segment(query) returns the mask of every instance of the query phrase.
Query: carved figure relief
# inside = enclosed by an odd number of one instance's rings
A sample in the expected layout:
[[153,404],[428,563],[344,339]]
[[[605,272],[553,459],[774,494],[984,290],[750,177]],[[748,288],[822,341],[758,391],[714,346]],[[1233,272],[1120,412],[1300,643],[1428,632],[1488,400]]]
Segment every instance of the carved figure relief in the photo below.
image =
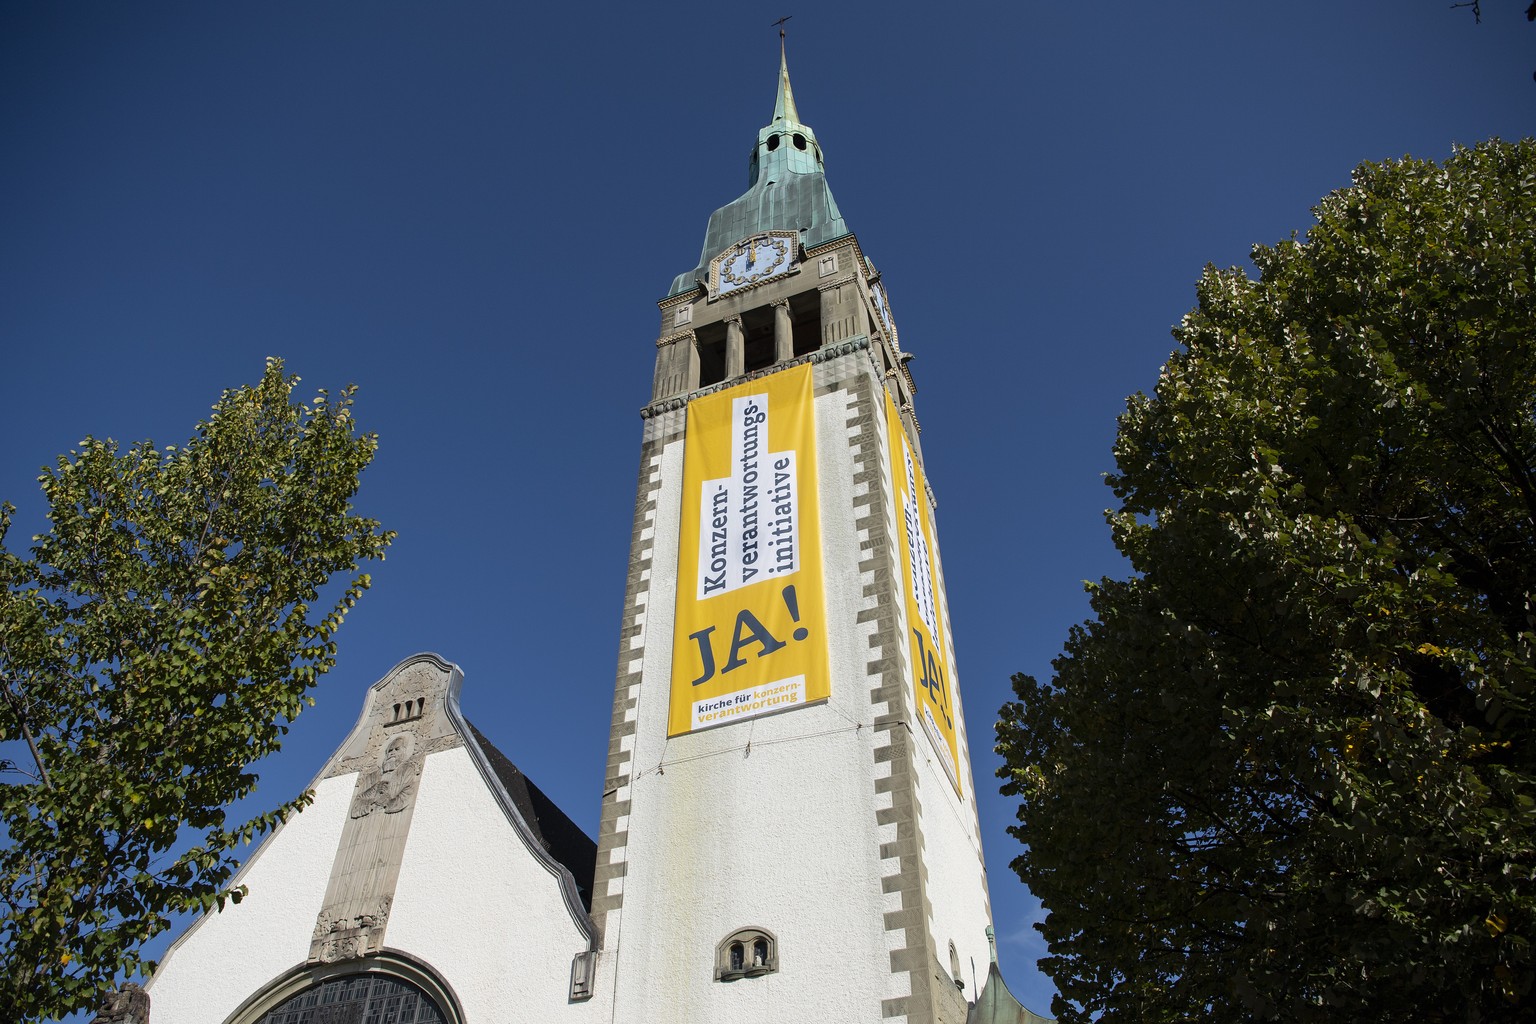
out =
[[421,759],[414,757],[417,738],[414,733],[402,732],[394,735],[387,743],[379,767],[363,774],[350,811],[350,818],[363,817],[378,811],[388,814],[397,813],[405,808],[414,796],[422,765]]
[[365,719],[333,762],[327,776],[356,773],[351,802],[331,870],[325,900],[312,934],[309,961],[330,963],[366,956],[381,951],[427,755],[459,744],[458,736],[442,712],[443,698],[451,676],[434,660],[410,662],[375,687]]

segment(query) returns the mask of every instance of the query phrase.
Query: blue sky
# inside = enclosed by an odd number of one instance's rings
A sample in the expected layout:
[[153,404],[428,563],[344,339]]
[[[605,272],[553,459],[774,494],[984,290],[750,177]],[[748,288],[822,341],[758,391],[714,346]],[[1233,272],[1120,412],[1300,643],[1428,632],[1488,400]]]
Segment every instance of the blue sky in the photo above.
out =
[[847,221],[882,271],[912,365],[951,608],[1004,972],[1027,1005],[1046,1012],[1052,987],[1034,971],[1036,904],[1010,870],[1012,804],[996,794],[990,728],[1015,670],[1042,675],[1086,606],[1081,581],[1125,572],[1102,522],[1115,421],[1127,394],[1152,387],[1203,264],[1245,264],[1250,246],[1306,230],[1310,206],[1365,159],[1447,156],[1453,144],[1529,134],[1536,107],[1536,35],[1519,0],[1485,0],[1483,25],[1443,0],[1214,4],[824,4],[794,8],[676,2],[663,8],[475,3],[60,3],[13,0],[0,10],[0,369],[7,415],[0,436],[0,496],[20,506],[13,542],[42,529],[36,470],[88,434],[180,444],[224,388],[257,380],[267,355],[281,355],[309,388],[359,383],[358,421],[382,437],[358,504],[401,535],[341,637],[341,662],[262,779],[273,801],[300,789],[353,723],[364,689],[405,655],[432,649],[464,668],[466,714],[584,827],[596,832],[640,434],[662,297],[674,275],[697,264],[708,213],[745,189],[749,148],[772,111],[778,54],[772,21],[789,12],[789,58],[799,110],[826,150],[828,178]]

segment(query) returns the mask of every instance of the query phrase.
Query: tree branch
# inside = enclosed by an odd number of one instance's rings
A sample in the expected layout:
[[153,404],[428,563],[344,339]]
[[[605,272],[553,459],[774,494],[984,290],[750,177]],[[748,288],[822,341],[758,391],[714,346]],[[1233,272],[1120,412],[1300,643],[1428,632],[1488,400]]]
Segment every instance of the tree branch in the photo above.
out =
[[24,712],[10,688],[10,680],[0,674],[0,691],[10,709],[15,716],[38,771],[41,782],[49,791],[54,789]]

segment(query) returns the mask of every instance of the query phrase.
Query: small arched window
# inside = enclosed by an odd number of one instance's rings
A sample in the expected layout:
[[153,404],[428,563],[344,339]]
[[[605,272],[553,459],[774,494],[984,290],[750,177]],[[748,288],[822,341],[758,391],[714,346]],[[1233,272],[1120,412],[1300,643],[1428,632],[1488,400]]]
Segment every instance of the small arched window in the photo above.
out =
[[794,144],[797,149],[803,151],[807,148],[806,140],[803,135],[796,133],[793,137]]
[[776,134],[771,136],[768,140],[766,148],[771,152],[776,150],[779,146],[781,136]]
[[719,981],[731,981],[773,973],[779,969],[777,942],[772,933],[760,927],[751,927],[738,930],[722,940],[717,949],[715,973],[715,979]]

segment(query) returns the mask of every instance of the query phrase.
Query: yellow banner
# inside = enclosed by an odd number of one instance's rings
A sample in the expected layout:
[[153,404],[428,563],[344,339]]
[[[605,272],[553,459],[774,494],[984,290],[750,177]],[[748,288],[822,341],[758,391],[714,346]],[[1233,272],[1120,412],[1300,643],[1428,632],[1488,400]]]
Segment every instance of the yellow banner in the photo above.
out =
[[963,795],[958,768],[958,751],[950,659],[951,641],[945,605],[934,573],[933,554],[936,550],[927,491],[921,467],[916,462],[889,391],[885,392],[885,406],[903,573],[902,578],[909,630],[907,641],[917,714],[958,795]]
[[668,736],[676,736],[828,699],[830,690],[817,493],[813,395],[810,365],[802,365],[693,400],[687,410],[682,515]]

